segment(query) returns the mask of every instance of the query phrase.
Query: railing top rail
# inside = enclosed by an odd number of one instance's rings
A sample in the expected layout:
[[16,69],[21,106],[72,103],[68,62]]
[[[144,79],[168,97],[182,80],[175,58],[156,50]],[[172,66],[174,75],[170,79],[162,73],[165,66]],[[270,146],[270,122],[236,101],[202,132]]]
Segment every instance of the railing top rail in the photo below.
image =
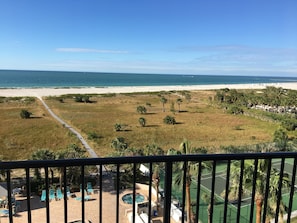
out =
[[0,169],[13,169],[30,168],[53,167],[77,166],[86,165],[100,165],[115,164],[138,163],[163,162],[197,161],[195,162],[204,161],[222,161],[235,160],[258,159],[263,159],[286,158],[297,158],[297,152],[274,152],[272,153],[244,153],[222,154],[201,154],[179,155],[172,155],[150,156],[117,157],[93,158],[74,159],[56,160],[32,160],[14,161],[10,161],[0,162]]

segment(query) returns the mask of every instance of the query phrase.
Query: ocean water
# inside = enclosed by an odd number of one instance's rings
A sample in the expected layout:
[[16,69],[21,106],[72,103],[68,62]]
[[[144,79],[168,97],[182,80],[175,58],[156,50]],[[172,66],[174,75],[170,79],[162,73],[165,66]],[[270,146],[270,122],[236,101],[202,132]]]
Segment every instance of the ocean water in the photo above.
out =
[[53,87],[57,88],[80,87],[99,87],[122,86],[158,86],[191,85],[229,84],[246,84],[269,83],[297,82],[297,77],[272,77],[264,76],[260,77],[252,76],[242,76],[212,75],[190,75],[156,74],[142,74],[120,73],[73,72],[55,71],[32,71],[10,70],[0,70],[0,88],[46,88]]

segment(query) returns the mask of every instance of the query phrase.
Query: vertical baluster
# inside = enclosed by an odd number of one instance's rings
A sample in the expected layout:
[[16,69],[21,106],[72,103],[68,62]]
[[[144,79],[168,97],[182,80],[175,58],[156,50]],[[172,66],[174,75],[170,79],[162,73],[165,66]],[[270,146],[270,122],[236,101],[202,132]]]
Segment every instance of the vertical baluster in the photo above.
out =
[[31,198],[31,194],[30,177],[30,170],[27,166],[26,171],[26,191],[27,203],[26,201],[27,205],[27,217],[28,223],[31,223],[32,222],[31,209],[31,201],[30,203]]
[[85,218],[85,184],[84,173],[85,167],[83,164],[81,167],[81,194],[82,198],[81,200],[82,204],[81,202],[82,206],[81,204],[82,216],[82,222],[84,222]]
[[275,223],[278,223],[279,214],[280,208],[280,204],[282,196],[281,197],[282,193],[282,190],[281,192],[282,188],[283,179],[284,169],[285,159],[283,158],[282,157],[281,162],[280,173],[279,178],[277,194],[277,202],[275,218]]
[[103,214],[102,209],[102,171],[103,167],[101,163],[99,170],[99,177],[98,175],[99,181],[99,198],[100,196],[99,203],[99,222],[102,223],[102,212]]
[[239,223],[240,221],[241,214],[241,210],[242,194],[243,181],[244,169],[244,159],[241,160],[240,171],[240,175],[239,184],[238,195],[237,212],[237,218],[236,222]]
[[135,206],[136,208],[136,163],[133,163],[133,190],[132,205],[133,205],[132,210],[133,214],[132,212],[133,221],[131,222],[135,223],[135,219],[136,211]]
[[252,180],[253,184],[251,198],[250,215],[250,222],[253,222],[254,206],[255,199],[256,185],[258,169],[258,159],[255,159],[254,164],[253,181]]
[[117,171],[116,175],[117,173],[116,180],[116,194],[117,198],[116,203],[116,223],[120,222],[119,221],[119,195],[120,179],[120,164],[117,164]]
[[[66,166],[62,167],[59,168],[63,168],[63,177],[64,193],[64,223],[67,223],[68,221],[68,205],[67,201],[68,197],[67,190],[67,173],[66,169],[67,170]],[[62,188],[62,185],[59,186]],[[69,189],[70,191],[70,188]]]
[[12,223],[13,223],[13,218],[12,203],[12,198],[11,194],[12,196],[11,185],[11,171],[9,168],[7,171],[6,169],[6,173],[7,179],[6,177],[7,187],[7,196],[8,200],[9,216],[9,222]]
[[216,161],[214,159],[213,163],[212,176],[211,194],[210,201],[210,211],[209,216],[210,214],[209,218],[210,216],[210,222],[213,222],[213,214],[214,206],[214,202],[215,196],[214,198],[215,190],[215,185],[216,169]]
[[227,216],[228,204],[229,190],[230,174],[230,170],[231,162],[232,161],[228,160],[226,173],[226,177],[225,194],[224,211],[223,222],[226,223],[227,223]]
[[164,209],[163,222],[169,223],[170,221],[171,200],[172,190],[172,163],[171,161],[167,161],[165,165],[165,184],[164,188],[165,192]]
[[293,170],[292,171],[291,182],[290,197],[289,201],[288,212],[287,223],[290,223],[291,221],[291,215],[293,203],[293,199],[295,190],[296,172],[297,160],[297,158],[294,158]]
[[[182,216],[185,216],[186,216],[185,214],[186,198],[186,186],[188,182],[187,177],[190,177],[188,176],[187,175],[188,162],[186,161],[184,161],[182,171],[183,169],[183,179],[182,183],[183,181],[182,194],[182,205],[183,203],[182,210]],[[185,221],[185,218],[183,217],[182,219],[182,223],[186,222]],[[190,215],[190,213],[187,213],[187,218],[188,219]],[[189,222],[189,220],[186,221]],[[189,199],[188,197],[187,199]]]
[[[152,162],[150,162],[149,165],[149,199],[148,214],[148,222],[151,222],[151,210],[152,194],[152,179],[153,173]],[[157,193],[157,199],[158,201],[158,196],[159,196]],[[159,205],[158,203],[157,206]]]
[[200,198],[201,182],[201,170],[202,172],[201,167],[202,169],[201,160],[198,165],[198,169],[199,167],[198,171],[197,188],[196,203],[196,216],[195,220],[197,220],[194,222],[198,223],[199,217],[199,213],[200,209],[199,211],[200,203]]
[[50,214],[49,199],[49,182],[48,171],[48,167],[45,167],[45,177],[46,193],[46,222],[49,223],[50,223]]
[[267,163],[268,167],[267,165],[266,181],[265,193],[264,200],[264,204],[262,218],[262,222],[265,222],[266,218],[268,202],[269,190],[270,183],[269,181],[271,173],[271,158],[268,159],[267,158],[265,162],[269,162]]

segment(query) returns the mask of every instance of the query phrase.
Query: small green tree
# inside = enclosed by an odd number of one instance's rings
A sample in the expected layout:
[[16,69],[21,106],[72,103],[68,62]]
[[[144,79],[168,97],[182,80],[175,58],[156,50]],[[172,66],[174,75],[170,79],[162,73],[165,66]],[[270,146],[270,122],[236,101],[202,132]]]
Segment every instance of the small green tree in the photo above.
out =
[[180,106],[182,102],[182,99],[180,98],[179,97],[176,101],[178,105],[179,109],[178,112],[180,112]]
[[[34,160],[53,160],[55,159],[55,155],[54,152],[48,149],[41,149],[34,151],[31,156],[31,159]],[[34,174],[36,179],[41,179],[41,175],[40,170],[39,168],[35,168],[35,174]],[[53,173],[51,168],[50,170],[52,174],[52,181],[53,179]]]
[[122,137],[119,137],[115,138],[113,141],[112,139],[111,146],[111,147],[117,150],[118,151],[122,152],[128,148],[128,144],[126,143],[124,138]]
[[24,109],[22,109],[20,113],[20,117],[23,119],[29,119],[32,114],[33,113],[31,113],[28,111]]
[[243,109],[239,108],[241,107],[235,106],[231,106],[229,110],[228,109],[228,113],[236,115],[239,114],[243,114],[244,113]]
[[167,115],[163,120],[163,121],[165,124],[169,124],[173,125],[176,124],[176,121],[174,117]]
[[289,148],[289,138],[286,132],[282,129],[279,129],[274,132],[274,137],[273,141],[275,142],[275,146],[281,151],[287,151]]
[[137,112],[141,114],[144,114],[148,111],[147,110],[145,106],[138,106],[137,108]]
[[165,104],[167,103],[167,99],[165,97],[161,97],[160,101],[161,101],[163,108],[163,112],[165,112]]
[[145,127],[146,123],[146,119],[142,117],[140,117],[138,121],[139,121],[139,124],[143,127]]
[[173,101],[171,104],[170,110],[174,115],[176,111],[175,108],[175,103]]
[[120,123],[116,123],[114,126],[115,131],[121,131],[122,129],[122,125]]
[[76,95],[74,98],[75,102],[78,102],[91,103],[90,98],[90,96],[86,95]]
[[191,96],[188,92],[187,94],[186,92],[185,97],[188,103],[189,101],[190,103],[191,97]]

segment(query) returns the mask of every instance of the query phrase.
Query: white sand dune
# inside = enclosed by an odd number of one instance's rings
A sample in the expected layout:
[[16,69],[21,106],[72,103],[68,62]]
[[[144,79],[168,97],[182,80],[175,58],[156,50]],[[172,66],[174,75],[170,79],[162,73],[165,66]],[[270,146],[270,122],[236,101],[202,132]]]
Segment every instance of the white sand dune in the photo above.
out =
[[94,87],[78,88],[8,88],[0,89],[0,96],[8,97],[27,96],[41,97],[46,96],[55,96],[67,94],[94,94],[117,93],[122,93],[145,92],[172,91],[173,90],[187,90],[191,91],[196,90],[209,90],[226,88],[235,89],[263,89],[268,86],[281,87],[287,89],[292,89],[297,90],[297,83],[293,82],[288,83],[272,83],[250,84],[235,84],[203,85],[199,85],[177,86],[139,86],[117,87],[110,87],[98,88]]

